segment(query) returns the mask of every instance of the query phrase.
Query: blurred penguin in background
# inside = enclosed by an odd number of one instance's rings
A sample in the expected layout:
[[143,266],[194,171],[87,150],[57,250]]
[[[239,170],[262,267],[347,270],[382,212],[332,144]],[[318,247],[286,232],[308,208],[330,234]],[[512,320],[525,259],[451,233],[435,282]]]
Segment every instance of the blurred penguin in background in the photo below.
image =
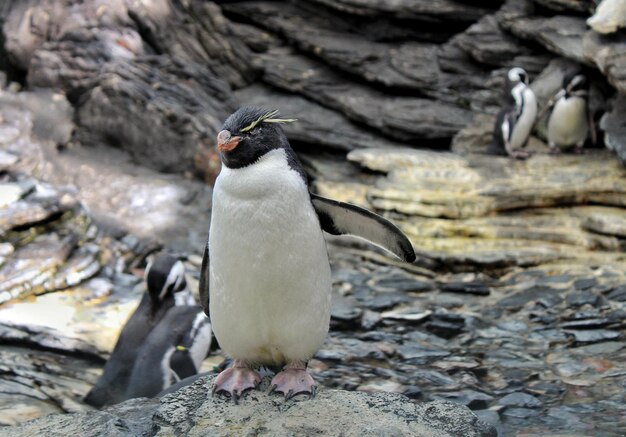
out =
[[591,133],[592,143],[596,143],[596,133],[595,128],[589,107],[589,83],[587,77],[579,71],[566,75],[563,80],[562,88],[549,102],[548,107],[553,107],[548,123],[547,135],[551,154],[558,153],[563,149],[575,147],[575,153],[582,153],[584,144],[590,132]]
[[104,368],[102,375],[84,399],[86,403],[96,407],[118,403],[126,399],[126,393],[129,380],[137,355],[151,332],[165,317],[171,309],[178,305],[186,306],[194,302],[186,283],[184,267],[180,260],[165,253],[157,254],[148,264],[145,271],[146,290],[137,308],[126,323],[122,330],[111,355]]
[[200,370],[202,362],[209,352],[212,340],[212,334],[211,323],[201,307],[196,305],[187,305],[171,308],[163,319],[151,332],[138,353],[129,381],[125,399],[140,397],[154,397],[162,391],[181,380],[197,374]]
[[505,89],[501,109],[497,116],[493,134],[493,139],[487,153],[511,156],[518,159],[525,159],[530,155],[523,149],[527,143],[537,116],[537,102],[533,91],[529,86],[528,74],[522,68],[514,67],[508,71],[505,81]]

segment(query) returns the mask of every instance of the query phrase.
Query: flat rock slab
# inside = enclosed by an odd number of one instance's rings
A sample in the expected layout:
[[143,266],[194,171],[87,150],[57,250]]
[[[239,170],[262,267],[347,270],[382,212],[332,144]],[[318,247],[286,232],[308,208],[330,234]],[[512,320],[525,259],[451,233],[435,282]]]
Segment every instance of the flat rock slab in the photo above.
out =
[[471,154],[464,157],[455,154],[409,149],[356,149],[348,154],[348,159],[376,172],[387,173],[372,184],[344,183],[336,181],[316,180],[314,187],[322,195],[362,205],[386,214],[405,231],[419,252],[446,267],[468,265],[486,268],[535,265],[565,260],[602,264],[608,262],[623,262],[624,232],[623,219],[626,195],[626,170],[613,160],[609,151],[593,151],[583,156],[566,154],[557,157],[538,153],[525,162],[486,155]]
[[496,436],[495,429],[480,420],[466,407],[448,402],[437,401],[423,404],[414,403],[404,396],[390,393],[373,394],[322,389],[312,401],[303,396],[286,402],[279,395],[269,395],[264,391],[252,391],[237,404],[227,398],[209,395],[209,389],[215,376],[207,376],[180,390],[164,397],[160,401],[141,399],[129,401],[102,411],[68,415],[54,415],[2,430],[12,437],[48,434],[137,436],[142,435],[168,436],[172,435],[205,436],[259,435],[342,436],[418,435],[422,437],[461,437]]

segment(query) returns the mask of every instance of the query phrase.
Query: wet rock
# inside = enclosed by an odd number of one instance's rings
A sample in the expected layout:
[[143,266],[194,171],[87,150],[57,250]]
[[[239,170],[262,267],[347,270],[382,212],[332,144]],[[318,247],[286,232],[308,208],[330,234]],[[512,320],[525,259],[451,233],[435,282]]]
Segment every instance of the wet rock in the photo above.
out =
[[488,286],[483,283],[459,282],[447,282],[440,286],[441,291],[457,293],[464,293],[477,295],[486,296],[490,294],[490,290]]
[[611,330],[603,329],[597,329],[595,330],[585,330],[567,331],[566,334],[572,338],[575,343],[580,344],[593,343],[605,341],[615,340],[621,338],[622,336],[620,332]]
[[529,409],[525,408],[507,408],[502,414],[507,418],[514,418],[523,419],[535,416],[539,414],[536,410]]
[[433,313],[425,325],[426,329],[432,332],[436,335],[445,338],[451,338],[459,334],[465,330],[466,324],[466,320],[465,316],[461,314],[445,313]]
[[495,399],[491,396],[484,393],[472,390],[464,390],[459,392],[440,393],[434,397],[438,399],[447,400],[464,405],[473,410],[481,410],[487,408],[490,403]]
[[363,312],[358,306],[358,303],[352,298],[335,295],[333,297],[333,302],[331,308],[331,318],[336,321],[343,323],[354,323],[359,320]]
[[414,344],[404,344],[406,345],[399,346],[396,351],[400,358],[411,364],[423,365],[440,358],[449,356],[451,352],[441,349],[437,349]]
[[327,340],[323,347],[316,353],[315,357],[321,360],[338,360],[344,362],[352,360],[365,359],[376,359],[381,360],[385,358],[384,353],[372,343],[352,338],[332,338]]
[[376,311],[364,310],[361,320],[361,327],[366,330],[369,330],[376,326],[382,319],[382,315]]
[[596,32],[604,34],[616,32],[618,29],[626,26],[626,5],[618,0],[603,0],[597,6],[593,15],[587,19],[587,24]]
[[557,291],[548,287],[540,286],[535,286],[512,295],[500,300],[497,304],[500,307],[511,310],[518,310],[529,302],[540,299],[555,299],[554,301],[550,300],[546,302],[546,306],[553,306],[554,303],[562,300]]
[[607,294],[607,298],[611,300],[613,300],[621,302],[626,302],[626,284],[623,285],[618,287],[617,287]]
[[570,293],[566,298],[566,304],[569,306],[582,306],[588,304],[594,306],[598,304],[599,300],[599,296],[590,291],[586,290]]
[[386,275],[376,277],[366,283],[374,289],[387,292],[397,291],[400,292],[410,292],[419,293],[431,291],[435,288],[434,283],[427,278],[421,278],[398,271],[394,271],[393,273]]
[[590,318],[592,319],[575,320],[561,323],[560,327],[564,329],[590,329],[603,327],[610,324],[612,322],[607,318]]
[[539,408],[543,406],[543,402],[542,402],[537,398],[531,395],[525,393],[519,392],[515,392],[509,394],[498,400],[498,404],[508,407],[531,408]]
[[394,310],[384,312],[380,315],[385,319],[398,320],[402,320],[408,322],[415,322],[419,323],[425,320],[432,314],[432,310],[424,310],[420,308],[402,308]]

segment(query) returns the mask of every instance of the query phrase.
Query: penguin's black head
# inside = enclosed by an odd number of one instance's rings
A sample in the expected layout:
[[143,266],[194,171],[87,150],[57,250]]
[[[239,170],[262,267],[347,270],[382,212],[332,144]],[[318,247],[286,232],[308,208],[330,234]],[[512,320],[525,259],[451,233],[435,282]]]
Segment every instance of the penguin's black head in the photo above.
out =
[[564,76],[562,85],[563,89],[569,93],[577,91],[582,91],[587,90],[589,85],[586,76],[579,71],[574,71]]
[[276,118],[279,112],[257,107],[242,107],[227,118],[217,138],[217,146],[222,161],[228,168],[239,168],[247,166],[255,162],[269,151],[280,148],[292,150],[280,124],[287,122],[296,121],[291,119],[284,119]]
[[187,284],[186,283],[184,266],[180,260],[165,253],[160,253],[148,265],[145,271],[145,278],[149,295],[153,301],[157,302],[162,301],[169,295],[185,290]]
[[507,75],[507,79],[510,84],[514,86],[519,83],[523,83],[527,85],[529,84],[529,77],[526,71],[519,67],[514,67],[508,71]]

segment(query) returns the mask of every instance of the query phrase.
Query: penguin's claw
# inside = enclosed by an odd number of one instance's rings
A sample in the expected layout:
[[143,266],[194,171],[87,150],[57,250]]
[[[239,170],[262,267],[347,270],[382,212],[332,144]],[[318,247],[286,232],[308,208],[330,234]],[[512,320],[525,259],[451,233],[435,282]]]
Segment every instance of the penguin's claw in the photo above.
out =
[[213,395],[218,394],[225,394],[230,395],[236,405],[239,400],[247,390],[254,389],[260,383],[261,379],[260,375],[254,370],[247,367],[230,367],[219,374],[215,380],[212,392]]
[[307,373],[305,369],[287,368],[275,375],[271,382],[270,393],[276,392],[285,394],[285,400],[288,400],[299,394],[309,394],[311,398],[315,395],[316,387],[315,383],[312,377]]

